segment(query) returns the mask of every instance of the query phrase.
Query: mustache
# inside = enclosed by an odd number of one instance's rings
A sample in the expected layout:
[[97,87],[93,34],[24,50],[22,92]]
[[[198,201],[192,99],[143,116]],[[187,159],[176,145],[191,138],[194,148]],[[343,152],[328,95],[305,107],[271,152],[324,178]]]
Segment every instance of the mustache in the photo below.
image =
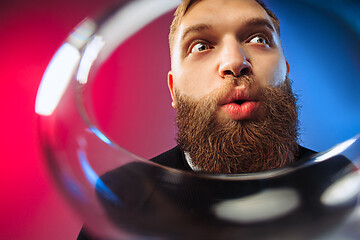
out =
[[[258,97],[261,100],[263,93],[267,91],[266,88],[270,88],[268,87],[260,86],[260,84],[256,84],[256,76],[251,73],[239,76],[227,75],[225,76],[223,84],[220,87],[213,90],[205,96],[200,99],[201,102],[207,102],[209,106],[213,106],[222,101],[225,97],[229,95],[230,92],[234,90],[235,87],[244,86],[247,90],[251,91],[251,95]],[[192,97],[184,93],[181,93],[178,89],[174,88],[175,98],[177,102],[180,96],[186,98],[191,99]]]
[[225,82],[232,84],[236,86],[245,85],[245,86],[250,88],[254,85],[255,81],[255,75],[251,73],[247,74],[241,75],[240,76],[226,75],[225,78]]

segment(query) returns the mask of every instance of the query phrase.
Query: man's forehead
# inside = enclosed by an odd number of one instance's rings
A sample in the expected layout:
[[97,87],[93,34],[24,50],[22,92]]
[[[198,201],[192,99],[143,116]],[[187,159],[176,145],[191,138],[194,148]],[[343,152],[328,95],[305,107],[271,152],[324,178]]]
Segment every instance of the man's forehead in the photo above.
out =
[[190,7],[182,19],[179,28],[180,32],[183,32],[187,28],[193,26],[204,24],[211,25],[215,25],[221,23],[227,22],[231,23],[230,28],[233,25],[240,24],[243,22],[253,22],[253,19],[263,19],[263,23],[268,23],[273,27],[270,18],[266,12],[256,1],[252,0],[203,0],[196,3]]
[[197,1],[195,0],[194,3],[190,4],[186,12],[186,14],[192,10],[196,6],[200,6],[200,8],[204,8],[209,9],[213,6],[217,6],[218,7],[220,5],[226,7],[226,6],[230,6],[234,4],[236,4],[240,7],[252,6],[253,7],[258,7],[262,8],[260,4],[255,0],[199,0]]

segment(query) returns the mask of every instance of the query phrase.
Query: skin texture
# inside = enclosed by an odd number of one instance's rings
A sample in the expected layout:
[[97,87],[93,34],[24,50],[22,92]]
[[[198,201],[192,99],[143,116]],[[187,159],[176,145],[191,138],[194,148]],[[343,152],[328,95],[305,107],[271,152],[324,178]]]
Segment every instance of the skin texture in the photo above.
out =
[[[262,101],[258,89],[267,86],[279,86],[285,81],[289,68],[284,56],[279,36],[270,18],[262,7],[253,0],[204,0],[193,5],[182,19],[174,39],[171,60],[171,70],[168,74],[168,84],[173,101],[172,105],[176,110],[177,104],[175,90],[191,100],[196,101],[209,97],[215,92],[223,91],[223,97],[219,98],[216,114],[219,120],[224,119],[242,120],[242,118],[229,113],[223,106],[225,99],[237,91],[244,92],[258,101],[261,106]],[[241,75],[253,75],[254,82],[252,87],[237,79]],[[244,119],[255,118],[261,115],[262,107],[254,109],[255,113],[249,115]]]

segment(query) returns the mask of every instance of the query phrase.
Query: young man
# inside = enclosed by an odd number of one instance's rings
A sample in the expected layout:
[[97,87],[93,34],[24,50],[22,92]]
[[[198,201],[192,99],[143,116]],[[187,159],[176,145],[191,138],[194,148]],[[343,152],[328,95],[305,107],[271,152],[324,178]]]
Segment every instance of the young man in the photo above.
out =
[[[298,132],[298,123],[296,101],[288,78],[289,66],[284,56],[280,40],[280,27],[277,17],[258,0],[185,0],[177,9],[170,31],[169,40],[171,55],[171,70],[168,74],[168,83],[172,99],[172,106],[177,110],[178,146],[150,160],[175,169],[213,173],[243,173],[258,172],[282,167],[305,158],[314,153],[297,145]],[[109,219],[120,229],[146,236],[167,237],[182,233],[181,239],[233,239],[234,233],[238,236],[251,236],[258,231],[251,228],[242,228],[222,222],[214,212],[221,199],[251,195],[262,191],[263,182],[220,180],[204,178],[198,179],[191,174],[184,174],[140,162],[134,162],[114,170],[102,176],[101,180],[119,200],[109,199],[101,187],[97,188],[97,193]],[[77,239],[92,239],[83,230]],[[283,226],[276,231],[282,233]],[[265,209],[260,211],[267,213],[267,204]]]
[[288,77],[289,65],[285,59],[280,39],[280,27],[278,19],[261,1],[251,0],[186,0],[178,7],[170,30],[169,39],[171,55],[171,70],[168,74],[168,84],[173,101],[172,106],[177,110],[178,146],[168,152],[151,160],[162,164],[180,169],[214,173],[244,173],[264,171],[285,166],[313,152],[298,146],[298,121],[296,100],[291,88],[291,83]]

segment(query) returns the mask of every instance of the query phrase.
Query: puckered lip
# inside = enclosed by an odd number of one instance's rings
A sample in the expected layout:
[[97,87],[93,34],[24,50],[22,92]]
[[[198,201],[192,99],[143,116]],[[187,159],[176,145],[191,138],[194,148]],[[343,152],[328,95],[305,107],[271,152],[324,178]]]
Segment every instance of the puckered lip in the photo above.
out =
[[221,100],[219,102],[221,112],[224,112],[227,116],[236,121],[244,120],[249,119],[254,119],[258,117],[260,113],[262,103],[259,98],[260,95],[256,89],[249,89],[244,86],[242,87],[237,87],[233,89]]
[[245,102],[257,102],[259,101],[259,97],[255,93],[250,91],[248,88],[244,87],[238,87],[229,92],[224,98],[220,100],[219,105],[221,106],[233,103],[239,104],[240,105]]

